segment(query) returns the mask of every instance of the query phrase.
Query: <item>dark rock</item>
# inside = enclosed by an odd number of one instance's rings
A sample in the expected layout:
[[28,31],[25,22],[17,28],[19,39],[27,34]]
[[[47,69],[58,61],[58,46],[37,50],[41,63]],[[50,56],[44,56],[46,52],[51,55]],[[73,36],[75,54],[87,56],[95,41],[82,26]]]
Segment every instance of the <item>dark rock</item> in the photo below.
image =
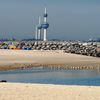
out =
[[0,82],[8,82],[5,80],[1,80]]

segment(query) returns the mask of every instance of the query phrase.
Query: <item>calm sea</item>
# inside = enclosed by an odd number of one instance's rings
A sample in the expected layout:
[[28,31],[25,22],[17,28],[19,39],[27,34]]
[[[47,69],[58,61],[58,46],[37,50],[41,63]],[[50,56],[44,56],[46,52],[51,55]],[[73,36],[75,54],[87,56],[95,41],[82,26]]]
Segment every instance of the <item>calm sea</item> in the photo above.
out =
[[0,74],[0,80],[7,80],[9,82],[27,83],[34,83],[49,84],[57,84],[72,85],[85,85],[100,86],[100,72],[95,70],[55,70],[47,68],[45,69],[41,67],[37,68],[36,68],[21,70],[5,71],[1,71]]

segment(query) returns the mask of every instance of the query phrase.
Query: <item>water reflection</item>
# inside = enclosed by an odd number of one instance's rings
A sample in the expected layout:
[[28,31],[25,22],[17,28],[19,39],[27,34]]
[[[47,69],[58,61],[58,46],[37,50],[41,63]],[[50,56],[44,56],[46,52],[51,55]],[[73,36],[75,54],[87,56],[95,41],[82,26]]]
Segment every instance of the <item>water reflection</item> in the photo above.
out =
[[95,70],[56,70],[46,69],[48,68],[44,69],[41,67],[39,68],[35,68],[23,70],[6,71],[4,71],[0,72],[0,80],[7,80],[9,82],[16,82],[31,83],[36,83],[51,84],[60,84],[75,85],[93,85],[100,86],[100,72],[99,72]]

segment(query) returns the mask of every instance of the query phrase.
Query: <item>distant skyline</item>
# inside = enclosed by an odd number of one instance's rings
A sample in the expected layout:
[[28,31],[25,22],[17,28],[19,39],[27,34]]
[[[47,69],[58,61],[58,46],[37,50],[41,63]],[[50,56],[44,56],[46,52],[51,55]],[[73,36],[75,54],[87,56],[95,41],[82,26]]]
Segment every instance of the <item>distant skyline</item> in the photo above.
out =
[[13,37],[19,39],[27,38],[31,38],[34,36],[35,32],[35,27],[37,23],[38,25],[38,18],[39,16],[43,16],[45,6],[46,8],[47,6],[48,17],[48,21],[50,25],[50,26],[48,30],[48,38],[51,39],[71,40],[82,40],[92,38],[100,38],[100,0],[0,0],[0,38],[9,38]]

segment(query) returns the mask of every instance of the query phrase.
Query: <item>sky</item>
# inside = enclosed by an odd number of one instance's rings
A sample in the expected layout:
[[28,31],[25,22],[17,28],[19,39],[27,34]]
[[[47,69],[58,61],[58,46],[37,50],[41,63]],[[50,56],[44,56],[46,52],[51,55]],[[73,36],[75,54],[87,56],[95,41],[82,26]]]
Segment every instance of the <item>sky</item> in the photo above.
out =
[[35,28],[38,23],[38,17],[41,16],[43,22],[43,18],[44,8],[47,7],[48,17],[48,22],[50,25],[48,29],[48,39],[52,39],[71,40],[86,40],[90,38],[100,38],[100,0],[0,0],[0,38],[9,38],[13,37],[18,39],[29,38],[34,38],[35,30]]

